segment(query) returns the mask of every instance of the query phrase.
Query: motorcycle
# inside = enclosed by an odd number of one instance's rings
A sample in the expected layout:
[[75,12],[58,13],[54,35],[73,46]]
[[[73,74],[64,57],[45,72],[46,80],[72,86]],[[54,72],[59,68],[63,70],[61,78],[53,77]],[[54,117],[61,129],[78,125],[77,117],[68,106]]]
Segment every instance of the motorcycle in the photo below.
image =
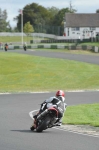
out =
[[8,49],[8,45],[5,45],[5,51],[9,50]]
[[24,45],[24,51],[28,50],[27,49],[26,45],[25,47]]
[[[37,116],[36,122],[36,126],[35,130],[38,132],[43,132],[41,131],[45,130],[49,128],[53,128],[51,127],[57,126],[55,124],[58,119],[58,111],[56,107],[54,106],[52,106],[48,108]],[[29,114],[32,119],[33,119],[33,114],[31,117],[31,113],[33,112],[30,112]],[[34,130],[34,126],[33,128],[30,129],[33,130]]]

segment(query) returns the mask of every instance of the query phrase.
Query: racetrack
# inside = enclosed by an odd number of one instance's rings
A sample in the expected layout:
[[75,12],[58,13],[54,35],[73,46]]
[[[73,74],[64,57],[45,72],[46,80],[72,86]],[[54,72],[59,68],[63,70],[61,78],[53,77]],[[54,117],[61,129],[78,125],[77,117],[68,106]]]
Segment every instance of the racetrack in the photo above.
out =
[[[0,97],[0,150],[61,150],[59,149],[66,150],[99,150],[99,137],[91,136],[84,134],[79,134],[68,131],[57,129],[59,128],[54,128],[46,130],[41,133],[31,132],[29,128],[32,123],[32,120],[29,116],[29,112],[33,110],[35,110],[39,108],[42,101],[51,96],[55,95],[54,91],[53,93],[30,93],[10,94],[1,94]],[[99,102],[99,92],[97,91],[88,91],[86,92],[67,92],[66,95],[66,103],[69,105],[85,104],[90,103],[94,103]],[[34,56],[35,52],[29,51],[26,52],[22,51],[17,51],[20,53],[33,54]],[[96,63],[96,59],[89,58],[91,61],[91,59],[94,61],[91,63]],[[85,62],[85,57],[81,56],[83,62],[84,60]],[[97,64],[99,63],[99,59],[97,59]],[[55,57],[57,56],[55,55],[51,54]],[[97,55],[96,58],[98,57]]]
[[[39,108],[39,104],[45,99],[55,94],[55,93],[27,93],[19,94],[6,94],[0,95],[0,149],[3,150],[54,150],[61,150],[59,149],[66,150],[84,150],[88,149],[93,150],[98,150],[99,148],[99,137],[90,136],[82,134],[73,133],[68,131],[61,130],[54,128],[46,130],[41,133],[31,132],[29,128],[32,123],[32,119],[29,116],[29,112],[31,111]],[[68,105],[72,105],[84,103],[93,103],[98,102],[99,94],[99,92],[81,92],[77,93],[67,92],[66,101]]]

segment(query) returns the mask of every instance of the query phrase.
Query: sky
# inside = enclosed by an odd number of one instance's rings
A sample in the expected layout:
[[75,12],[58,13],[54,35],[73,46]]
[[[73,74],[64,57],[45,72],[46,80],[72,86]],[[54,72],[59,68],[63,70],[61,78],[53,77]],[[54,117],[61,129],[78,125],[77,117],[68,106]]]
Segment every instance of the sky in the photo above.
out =
[[5,10],[7,11],[8,17],[7,21],[9,21],[12,28],[16,26],[16,22],[12,20],[14,19],[12,18],[14,18],[19,15],[19,9],[23,9],[26,5],[34,3],[36,3],[45,7],[46,8],[54,6],[55,7],[60,9],[64,8],[69,7],[70,3],[70,1],[72,2],[71,3],[74,9],[78,10],[77,11],[76,13],[96,13],[96,10],[99,9],[99,0],[64,0],[60,1],[62,0],[33,0],[35,1],[31,0],[0,0],[0,7],[2,11]]

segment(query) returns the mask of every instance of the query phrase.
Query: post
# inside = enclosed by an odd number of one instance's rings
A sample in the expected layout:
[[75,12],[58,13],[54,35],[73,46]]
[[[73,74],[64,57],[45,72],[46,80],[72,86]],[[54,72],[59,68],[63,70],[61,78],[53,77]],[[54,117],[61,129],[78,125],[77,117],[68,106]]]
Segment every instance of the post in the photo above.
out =
[[21,9],[21,27],[22,39],[22,46],[23,44],[23,11]]
[[91,42],[93,42],[93,31],[91,31]]
[[21,36],[22,46],[23,44],[23,10],[21,9],[19,9],[19,12],[21,16]]

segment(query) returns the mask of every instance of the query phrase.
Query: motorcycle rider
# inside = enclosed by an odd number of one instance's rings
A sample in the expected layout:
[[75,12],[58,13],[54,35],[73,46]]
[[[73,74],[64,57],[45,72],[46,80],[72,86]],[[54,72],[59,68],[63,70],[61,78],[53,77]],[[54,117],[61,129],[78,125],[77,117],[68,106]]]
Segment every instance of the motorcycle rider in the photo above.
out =
[[45,100],[41,105],[39,112],[35,115],[33,116],[34,120],[33,125],[29,128],[32,130],[34,130],[36,127],[36,120],[37,116],[41,113],[46,109],[50,107],[52,105],[53,105],[57,108],[59,116],[58,114],[58,118],[55,124],[57,126],[61,126],[62,122],[62,118],[64,114],[64,112],[66,109],[67,104],[65,102],[65,95],[64,91],[60,90],[59,89],[56,93],[56,96],[52,97],[50,97],[50,98]]
[[8,49],[8,43],[5,43],[5,51],[9,50]]
[[27,43],[25,42],[23,46],[24,50],[28,49],[27,48]]

